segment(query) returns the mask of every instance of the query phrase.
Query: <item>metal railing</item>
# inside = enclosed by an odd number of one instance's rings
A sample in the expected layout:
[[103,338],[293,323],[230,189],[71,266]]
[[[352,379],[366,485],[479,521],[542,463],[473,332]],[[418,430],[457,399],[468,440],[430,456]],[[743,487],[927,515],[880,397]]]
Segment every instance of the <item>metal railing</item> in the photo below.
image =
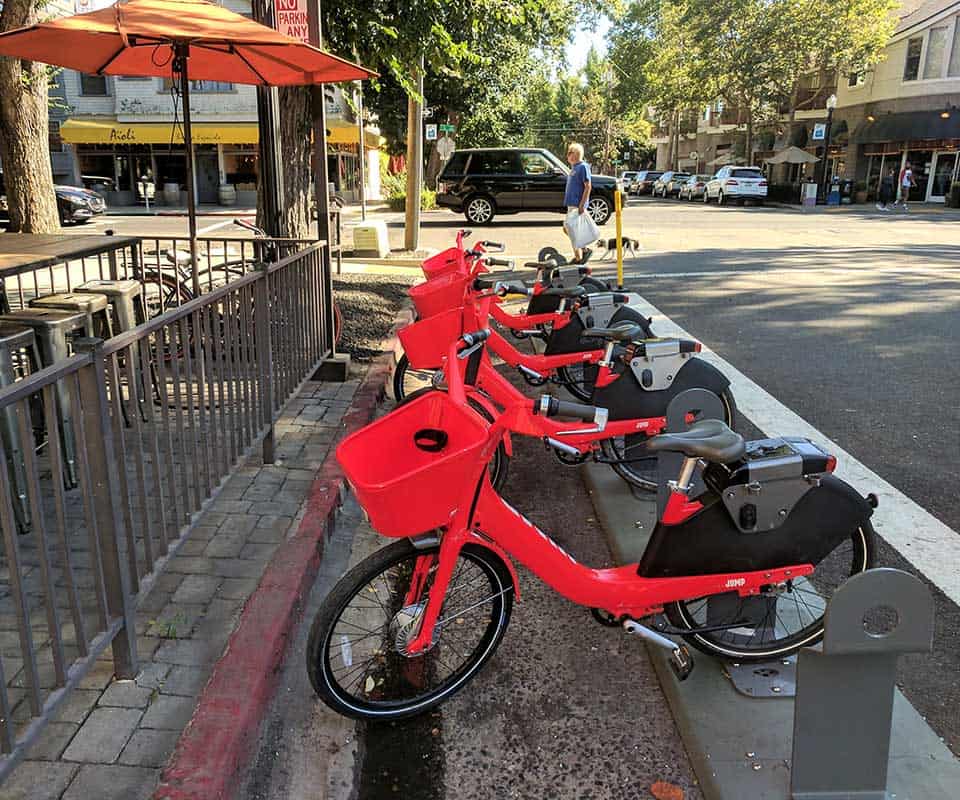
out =
[[0,753],[0,781],[15,765],[52,713],[109,644],[117,677],[133,677],[138,669],[133,611],[204,510],[248,453],[262,444],[266,461],[272,460],[272,425],[279,411],[331,351],[322,292],[329,274],[323,245],[314,242],[272,263],[251,261],[252,269],[131,329],[106,340],[84,338],[74,342],[74,355],[0,389],[0,419],[12,420],[0,445],[0,522],[4,547],[0,565]]

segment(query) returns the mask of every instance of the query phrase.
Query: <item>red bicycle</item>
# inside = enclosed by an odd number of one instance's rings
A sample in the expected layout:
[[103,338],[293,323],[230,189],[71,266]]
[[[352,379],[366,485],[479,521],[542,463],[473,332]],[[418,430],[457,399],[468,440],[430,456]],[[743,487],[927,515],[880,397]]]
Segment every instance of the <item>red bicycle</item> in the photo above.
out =
[[[540,386],[550,379],[571,389],[560,373],[575,363],[590,371],[590,400],[607,411],[609,422],[603,430],[594,429],[574,435],[548,420],[530,415],[523,426],[509,426],[508,431],[543,438],[563,464],[576,465],[591,457],[609,464],[625,481],[648,492],[657,488],[656,461],[645,448],[646,439],[665,428],[667,408],[676,396],[689,389],[704,389],[718,396],[727,425],[735,425],[737,407],[726,377],[709,363],[693,356],[700,350],[700,343],[680,339],[646,340],[644,328],[626,321],[613,328],[588,328],[583,333],[604,349],[561,355],[525,356],[494,332],[488,334],[485,344],[509,366],[518,369],[527,381]],[[448,347],[465,330],[486,328],[486,298],[473,305],[433,316],[402,329],[398,334],[405,349],[406,365],[421,369],[431,379],[416,390],[441,387],[446,371],[437,369],[446,359]],[[522,401],[525,396],[496,370],[486,348],[475,350],[459,377],[474,389],[467,397],[476,410],[492,422],[503,408]],[[512,451],[508,437],[489,463],[494,488],[502,488]],[[399,364],[395,376],[395,396],[399,399],[410,397],[407,384],[397,385],[397,375],[404,375]]]
[[[476,325],[468,321],[456,330],[454,337],[463,330],[485,326],[491,317],[515,335],[539,337],[545,342],[543,354],[527,354],[518,350],[499,334],[494,334],[490,349],[512,367],[519,369],[527,383],[539,387],[551,380],[564,386],[576,399],[590,401],[597,376],[596,364],[601,353],[587,358],[587,352],[601,350],[604,343],[585,334],[586,328],[625,324],[641,326],[643,338],[653,338],[649,320],[624,304],[629,300],[627,294],[612,292],[592,292],[585,286],[548,287],[536,282],[532,287],[515,280],[502,280],[492,276],[478,277],[478,271],[493,260],[478,259],[473,272],[465,276],[457,273],[435,278],[409,290],[418,311],[418,322],[399,332],[405,352],[398,360],[393,377],[394,398],[399,401],[431,383],[451,337],[443,338],[427,352],[411,352],[409,341],[413,330],[425,330],[429,325],[432,335],[441,336],[454,326],[457,313],[476,316]],[[562,305],[561,310],[533,315],[510,315],[501,308],[501,301],[504,295],[522,295],[558,300]]]
[[[352,489],[378,533],[403,539],[378,551],[349,571],[326,597],[312,625],[306,664],[315,692],[336,712],[359,719],[388,720],[419,714],[439,704],[463,687],[492,655],[505,633],[519,585],[511,556],[570,601],[590,608],[598,622],[622,628],[670,651],[670,663],[680,680],[694,667],[689,651],[663,634],[678,634],[705,652],[740,660],[779,658],[822,638],[826,602],[844,579],[872,566],[874,547],[870,517],[876,503],[831,474],[836,459],[801,438],[749,442],[716,420],[696,423],[686,432],[654,436],[647,445],[652,452],[677,451],[685,457],[665,510],[639,563],[598,570],[579,563],[494,491],[485,466],[512,419],[530,412],[530,400],[509,407],[491,427],[469,407],[457,370],[452,370],[449,392],[429,392],[345,439],[336,452]],[[534,405],[549,414],[595,421],[600,409],[541,397]],[[450,346],[451,362],[483,336],[477,331]],[[639,621],[664,611],[672,626],[653,629]],[[692,477],[701,468],[706,491],[691,498]]]

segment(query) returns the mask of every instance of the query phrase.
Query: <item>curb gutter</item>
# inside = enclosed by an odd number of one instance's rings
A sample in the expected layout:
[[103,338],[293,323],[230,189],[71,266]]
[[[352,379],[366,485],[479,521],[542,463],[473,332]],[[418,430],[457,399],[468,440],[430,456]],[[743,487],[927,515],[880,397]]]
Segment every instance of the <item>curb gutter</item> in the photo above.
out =
[[[270,705],[289,642],[294,638],[305,600],[319,569],[325,540],[333,531],[345,484],[332,446],[316,475],[303,506],[298,531],[278,548],[243,610],[239,622],[200,697],[190,723],[183,732],[161,778],[152,800],[225,800],[233,796],[238,775],[258,737],[261,722]],[[371,422],[384,395],[399,344],[395,332],[410,319],[406,309],[398,314],[391,333],[383,343],[383,354],[371,364],[342,423],[339,440]]]

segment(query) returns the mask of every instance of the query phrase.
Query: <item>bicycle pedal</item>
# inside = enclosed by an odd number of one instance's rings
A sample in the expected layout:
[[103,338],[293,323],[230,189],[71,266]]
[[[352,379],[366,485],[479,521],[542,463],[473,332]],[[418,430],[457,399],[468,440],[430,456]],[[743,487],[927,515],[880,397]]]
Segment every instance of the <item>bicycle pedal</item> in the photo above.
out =
[[679,681],[683,681],[687,679],[693,670],[694,666],[694,660],[688,649],[683,645],[678,645],[672,652],[669,658],[669,663],[671,668]]

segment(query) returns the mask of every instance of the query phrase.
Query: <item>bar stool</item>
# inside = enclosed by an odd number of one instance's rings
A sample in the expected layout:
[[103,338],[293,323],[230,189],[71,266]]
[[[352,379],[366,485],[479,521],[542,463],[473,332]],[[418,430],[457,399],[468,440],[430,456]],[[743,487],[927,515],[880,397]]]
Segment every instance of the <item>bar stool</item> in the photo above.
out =
[[[113,310],[116,331],[122,332],[131,330],[146,319],[146,312],[142,297],[143,291],[140,281],[129,279],[114,280],[104,279],[88,281],[74,288],[75,293],[105,296]],[[139,402],[144,402],[142,379],[140,375],[139,342],[134,342],[130,348],[130,356],[132,360],[133,373],[136,378]],[[147,419],[145,412],[141,406],[140,413],[143,420]]]
[[[0,422],[0,433],[7,458],[7,467],[12,487],[16,496],[13,504],[16,522],[21,533],[25,533],[31,527],[30,512],[27,496],[27,477],[22,447],[33,447],[33,441],[21,442],[15,404],[9,404],[3,410],[3,416]],[[19,365],[21,373],[32,372],[39,368],[40,361],[35,334],[31,328],[0,321],[0,387],[11,386],[17,379],[17,369]]]
[[[109,338],[113,335],[112,324],[108,308],[109,302],[107,296],[103,294],[98,294],[74,292],[62,292],[36,297],[29,301],[28,305],[32,308],[45,308],[75,312],[83,312],[87,315],[86,336],[93,337]],[[99,317],[101,324],[99,333],[95,327],[95,314]]]
[[[0,323],[6,322],[29,327],[33,330],[39,347],[41,363],[45,366],[50,366],[69,357],[68,335],[88,330],[88,314],[82,311],[64,311],[48,308],[32,307],[0,315]],[[65,482],[71,489],[77,485],[75,433],[72,423],[72,410],[69,394],[63,381],[57,381],[57,391],[65,467]],[[48,430],[48,436],[54,434]]]

